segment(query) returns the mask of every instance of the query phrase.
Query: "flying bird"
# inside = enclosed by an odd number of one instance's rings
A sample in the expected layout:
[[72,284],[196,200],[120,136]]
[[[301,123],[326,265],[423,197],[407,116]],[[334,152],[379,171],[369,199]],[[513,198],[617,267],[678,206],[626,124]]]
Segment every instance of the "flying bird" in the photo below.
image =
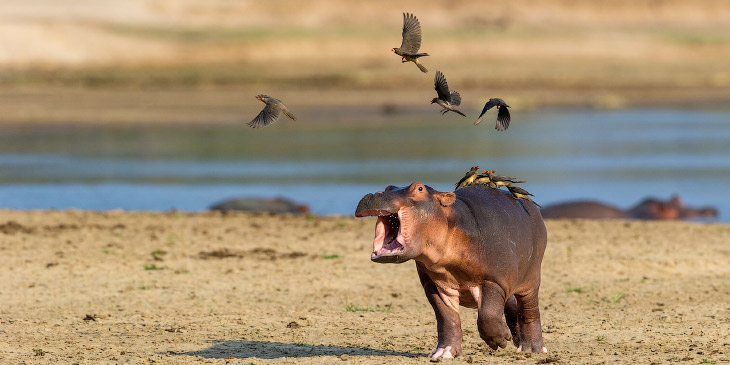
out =
[[478,176],[478,172],[479,168],[478,166],[474,166],[470,168],[470,169],[465,175],[463,178],[458,181],[455,185],[455,189],[457,189],[465,187],[472,185]]
[[436,103],[440,105],[443,109],[440,113],[444,114],[450,111],[455,112],[465,117],[467,115],[452,107],[460,105],[461,101],[460,94],[456,91],[450,92],[447,82],[444,76],[440,71],[436,71],[434,82],[436,91],[438,95],[438,97],[432,99],[431,104]]
[[532,202],[539,207],[542,207],[537,203],[535,202],[529,197],[534,195],[519,187],[515,186],[508,186],[508,189],[510,192],[515,198],[528,200]]
[[418,53],[421,45],[421,27],[419,22],[415,15],[408,13],[403,13],[404,20],[402,34],[402,45],[398,48],[392,48],[392,52],[393,52],[402,57],[402,63],[408,62],[412,62],[417,65],[420,70],[425,73],[429,71],[418,61],[418,58],[430,55],[427,53]]
[[505,101],[499,98],[491,98],[485,104],[483,109],[477,120],[473,123],[476,125],[480,123],[485,113],[492,108],[496,106],[498,111],[497,120],[495,127],[498,131],[502,131],[506,130],[509,126],[511,117],[508,109],[510,106],[505,103]]
[[261,112],[250,122],[246,124],[254,128],[264,127],[276,121],[280,116],[283,113],[292,120],[296,120],[295,116],[291,114],[281,100],[262,94],[256,96],[257,99],[265,103],[266,105]]

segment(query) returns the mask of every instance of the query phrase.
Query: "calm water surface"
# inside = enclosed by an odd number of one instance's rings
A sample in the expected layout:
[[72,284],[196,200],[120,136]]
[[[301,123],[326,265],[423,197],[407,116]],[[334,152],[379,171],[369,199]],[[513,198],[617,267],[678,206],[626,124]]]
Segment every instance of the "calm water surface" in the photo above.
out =
[[304,121],[278,123],[269,128],[254,130],[242,125],[187,126],[59,127],[3,128],[0,132],[0,207],[16,209],[82,209],[169,210],[199,211],[222,199],[239,196],[283,196],[308,204],[314,213],[351,215],[361,196],[390,184],[405,185],[418,180],[438,189],[449,190],[470,166],[477,165],[528,180],[524,187],[535,195],[535,200],[544,205],[571,199],[595,199],[626,208],[648,196],[664,199],[678,193],[688,205],[715,205],[720,211],[721,221],[730,223],[730,111],[644,110],[614,111],[581,111],[514,112],[511,128],[502,134],[494,131],[492,120],[474,128],[471,118],[437,115],[416,124],[396,115],[389,126],[347,122],[332,127],[310,126]]

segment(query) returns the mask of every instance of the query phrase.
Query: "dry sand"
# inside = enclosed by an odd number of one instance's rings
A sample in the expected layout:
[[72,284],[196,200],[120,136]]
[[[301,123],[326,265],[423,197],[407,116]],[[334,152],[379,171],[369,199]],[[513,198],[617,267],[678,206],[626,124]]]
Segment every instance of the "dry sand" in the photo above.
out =
[[[0,212],[0,357],[2,363],[296,363],[428,363],[425,354],[436,345],[435,319],[418,281],[413,263],[382,265],[369,262],[374,220],[343,217],[294,217],[263,214],[87,212],[75,211]],[[543,268],[541,299],[545,342],[550,354],[515,354],[513,346],[493,352],[479,339],[473,310],[462,310],[465,357],[452,362],[501,363],[675,363],[730,362],[730,226],[714,224],[612,221],[547,221],[549,240]]]

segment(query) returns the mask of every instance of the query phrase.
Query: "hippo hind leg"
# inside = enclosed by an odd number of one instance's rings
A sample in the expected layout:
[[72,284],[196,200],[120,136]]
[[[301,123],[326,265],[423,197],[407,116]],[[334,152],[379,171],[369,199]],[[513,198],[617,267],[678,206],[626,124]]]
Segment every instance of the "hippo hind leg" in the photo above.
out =
[[505,304],[504,314],[505,316],[506,322],[512,336],[512,341],[515,347],[519,347],[520,343],[520,333],[518,323],[518,308],[515,296],[514,295],[509,298]]
[[519,352],[523,351],[528,352],[548,352],[544,344],[542,334],[537,290],[527,295],[516,295],[515,297],[518,310],[518,319],[520,339],[519,346],[517,350]]

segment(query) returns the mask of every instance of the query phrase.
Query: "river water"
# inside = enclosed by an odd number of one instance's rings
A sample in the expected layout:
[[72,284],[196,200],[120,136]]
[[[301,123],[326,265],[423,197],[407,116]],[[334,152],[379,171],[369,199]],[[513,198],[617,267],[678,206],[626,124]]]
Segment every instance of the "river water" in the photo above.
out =
[[476,165],[527,180],[523,187],[535,195],[535,200],[543,205],[566,200],[583,199],[599,200],[626,208],[648,196],[664,199],[678,193],[687,205],[713,205],[719,209],[721,222],[730,222],[730,110],[710,111],[649,109],[613,111],[583,110],[555,110],[513,113],[513,123],[505,133],[493,130],[493,114],[478,127],[456,115],[441,116],[436,112],[418,124],[395,115],[390,125],[348,121],[327,126],[285,121],[257,130],[241,125],[149,126],[52,126],[5,127],[0,130],[0,208],[20,209],[167,210],[200,211],[221,200],[236,196],[287,197],[309,205],[315,214],[351,215],[361,196],[389,185],[406,185],[416,180],[441,190],[449,190],[470,166]]

